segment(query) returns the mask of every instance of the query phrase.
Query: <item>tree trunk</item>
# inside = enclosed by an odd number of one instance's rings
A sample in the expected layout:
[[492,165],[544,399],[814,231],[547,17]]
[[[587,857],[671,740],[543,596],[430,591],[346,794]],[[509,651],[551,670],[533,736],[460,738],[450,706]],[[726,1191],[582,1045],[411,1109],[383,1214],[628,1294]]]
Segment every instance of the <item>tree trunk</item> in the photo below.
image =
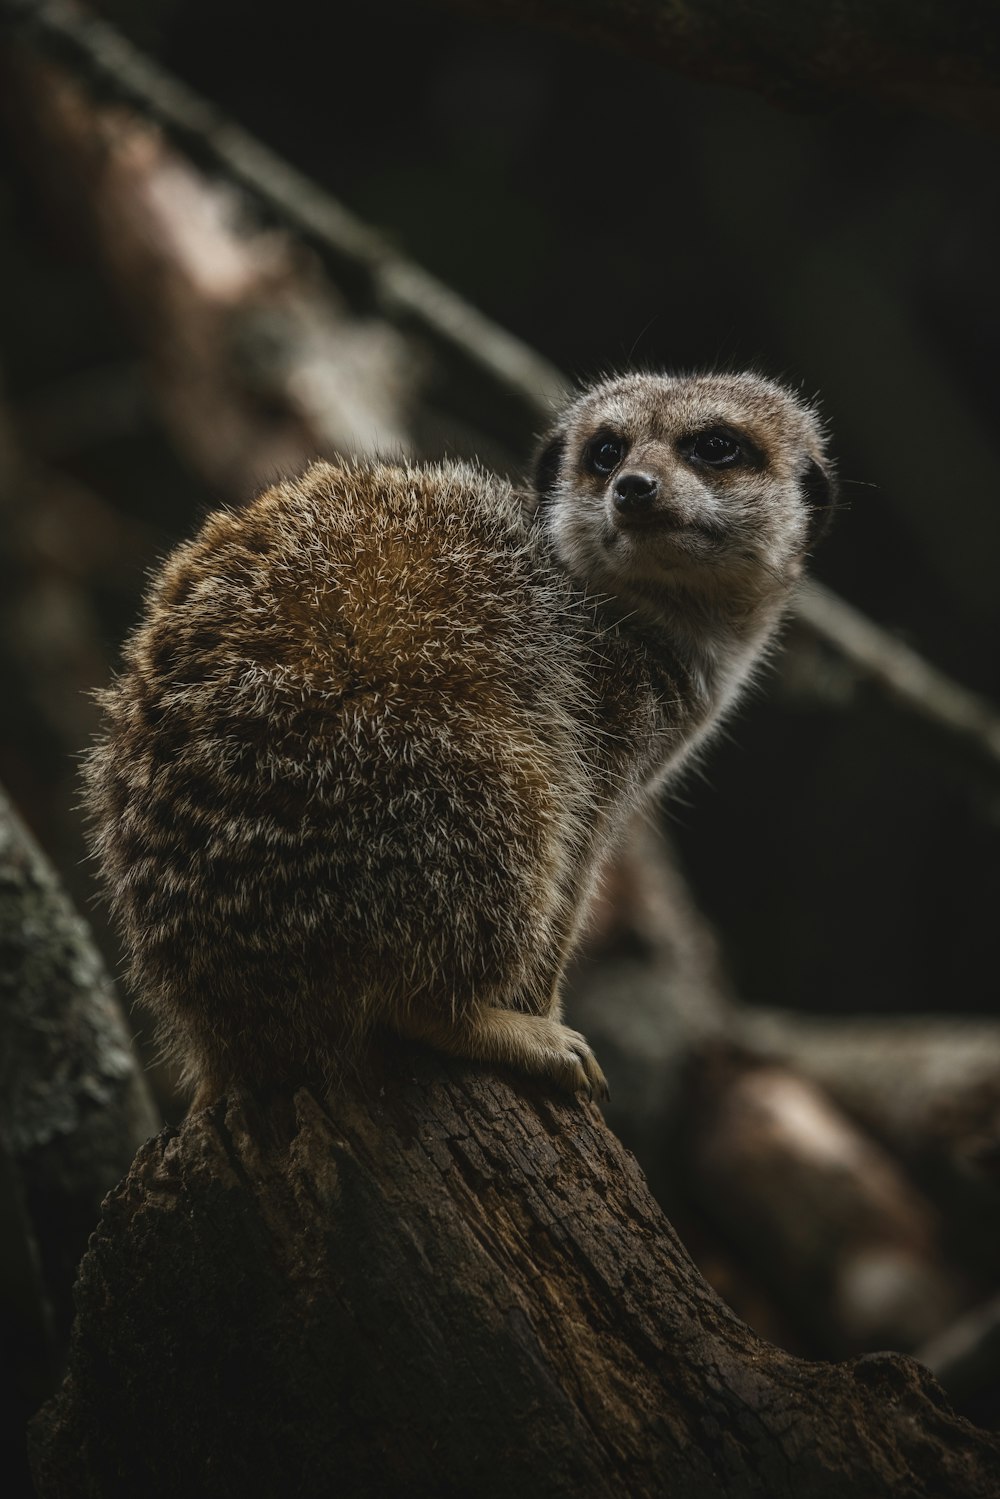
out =
[[0,1469],[10,1494],[26,1485],[24,1427],[29,1416],[54,1388],[70,1330],[72,1280],[104,1197],[126,1167],[138,1145],[159,1123],[129,1042],[128,1032],[109,979],[84,925],[73,910],[53,870],[0,790]]
[[594,1109],[560,1102],[531,1087],[401,1047],[380,1064],[378,1076],[345,1085],[325,1108],[306,1090],[266,1103],[238,1094],[150,1141],[108,1203],[77,1282],[78,1315],[67,1384],[33,1425],[33,1462],[40,1496],[211,1495],[503,1496],[717,1496],[996,1496],[1000,1489],[1000,1440],[953,1416],[927,1371],[900,1355],[872,1355],[846,1365],[806,1364],[760,1341],[702,1282],[629,1157]]
[[59,1334],[69,1333],[70,1291],[76,1267],[99,1213],[101,1200],[125,1168],[140,1142],[160,1124],[130,1044],[128,1030],[109,979],[87,929],[70,904],[52,868],[0,790],[0,1135],[37,1248],[45,1291],[52,1304]]

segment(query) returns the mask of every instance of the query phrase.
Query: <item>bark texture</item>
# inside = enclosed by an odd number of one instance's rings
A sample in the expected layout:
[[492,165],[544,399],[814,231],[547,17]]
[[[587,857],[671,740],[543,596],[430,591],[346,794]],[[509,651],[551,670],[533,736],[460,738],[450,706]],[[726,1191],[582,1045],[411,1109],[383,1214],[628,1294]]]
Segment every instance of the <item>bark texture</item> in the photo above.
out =
[[127,1028],[102,962],[85,926],[69,904],[50,865],[0,792],[0,1134],[21,1184],[25,1207],[35,1235],[48,1292],[58,1315],[66,1308],[75,1267],[98,1216],[102,1198],[126,1168],[139,1143],[157,1128],[158,1120],[130,1045]]
[[109,980],[87,930],[71,906],[49,864],[0,791],[0,1470],[17,1489],[24,1462],[24,1424],[53,1387],[69,1334],[72,1280],[105,1194],[125,1170],[139,1143],[159,1125],[129,1043],[127,1029]]
[[379,1077],[348,1086],[325,1108],[307,1091],[269,1101],[233,1096],[148,1142],[108,1203],[77,1282],[78,1315],[67,1383],[33,1425],[33,1462],[40,1496],[268,1493],[435,1496],[710,1496],[996,1496],[1000,1479],[1000,1440],[953,1416],[931,1377],[905,1357],[876,1354],[842,1366],[804,1363],[759,1340],[706,1288],[650,1195],[640,1171],[593,1109],[557,1102],[540,1092],[407,1048],[382,1062]]

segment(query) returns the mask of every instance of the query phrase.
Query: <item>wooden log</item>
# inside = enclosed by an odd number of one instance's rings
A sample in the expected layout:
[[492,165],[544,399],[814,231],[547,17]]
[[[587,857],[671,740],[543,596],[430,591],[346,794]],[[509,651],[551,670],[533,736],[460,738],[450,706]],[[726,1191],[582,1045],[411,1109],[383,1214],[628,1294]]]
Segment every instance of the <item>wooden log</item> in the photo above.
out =
[[829,1017],[758,1009],[747,1016],[747,1039],[762,1051],[781,1056],[804,1075],[816,1081],[906,1161],[929,1164],[937,1171],[990,1184],[994,1198],[996,1181],[1000,1176],[1000,1022],[992,1016],[949,1014]]
[[683,1229],[703,1273],[761,1333],[780,1326],[798,1331],[797,1351],[837,1358],[882,1348],[911,1351],[944,1331],[995,1284],[1000,1208],[995,1186],[1000,1024],[970,1017],[825,1017],[769,1011],[741,1002],[727,983],[715,936],[687,889],[667,839],[640,824],[606,873],[584,953],[570,972],[568,1018],[593,1044],[611,1085],[608,1121],[641,1162],[656,1198]]
[[824,1017],[764,1010],[745,1013],[744,1043],[763,1054],[780,1057],[803,1078],[818,1084],[861,1127],[889,1149],[942,1211],[948,1254],[981,1284],[984,1295],[995,1284],[1000,1242],[1000,1025],[992,1016],[949,1015]]
[[35,1408],[54,1390],[69,1334],[73,1275],[105,1196],[140,1144],[160,1123],[131,1049],[126,1025],[109,979],[88,932],[68,900],[55,873],[0,788],[0,1475],[5,1496],[28,1492],[23,1427]]
[[910,1351],[951,1324],[970,1299],[962,1277],[945,1259],[939,1215],[891,1155],[861,1129],[815,1084],[779,1063],[763,1061],[735,1046],[705,1050],[692,1065],[686,1110],[689,1144],[686,1162],[692,1194],[729,1243],[735,1239],[787,1315],[813,1335],[813,1347],[836,1356],[888,1347]]
[[845,1365],[807,1364],[756,1338],[702,1282],[629,1157],[592,1106],[575,1107],[522,1084],[402,1047],[323,1106],[308,1090],[265,1101],[237,1094],[150,1141],[110,1199],[81,1269],[70,1371],[61,1394],[37,1416],[31,1436],[35,1478],[40,1496],[179,1495],[500,1496],[749,1496],[994,1498],[1000,1490],[1000,1439],[953,1416],[928,1372],[900,1355],[871,1355]]
[[[159,1119],[131,1046],[127,1025],[107,973],[87,929],[68,900],[56,874],[0,788],[0,1139],[6,1160],[3,1177],[15,1185],[20,1207],[5,1203],[2,1237],[6,1245],[13,1239],[16,1218],[21,1215],[36,1252],[43,1291],[53,1317],[57,1350],[69,1332],[73,1275],[106,1193],[126,1167],[140,1142],[159,1126]],[[23,1306],[10,1307],[9,1284],[0,1274],[0,1325],[23,1314]]]

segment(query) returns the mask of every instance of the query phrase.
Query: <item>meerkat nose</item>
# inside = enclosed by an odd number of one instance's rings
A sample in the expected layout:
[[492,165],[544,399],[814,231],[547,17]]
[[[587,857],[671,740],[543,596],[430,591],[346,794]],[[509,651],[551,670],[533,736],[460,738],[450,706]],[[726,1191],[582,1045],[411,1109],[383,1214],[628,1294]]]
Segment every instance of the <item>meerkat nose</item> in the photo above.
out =
[[616,480],[613,491],[614,507],[623,514],[639,512],[650,508],[657,497],[658,486],[656,478],[646,474],[636,473],[625,473]]

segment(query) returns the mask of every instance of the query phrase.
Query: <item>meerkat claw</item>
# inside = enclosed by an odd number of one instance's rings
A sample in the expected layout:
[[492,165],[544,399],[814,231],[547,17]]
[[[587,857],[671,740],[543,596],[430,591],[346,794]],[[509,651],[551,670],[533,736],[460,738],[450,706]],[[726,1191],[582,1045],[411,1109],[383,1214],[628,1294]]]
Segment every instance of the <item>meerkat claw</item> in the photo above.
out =
[[604,1101],[608,1095],[606,1079],[586,1039],[578,1032],[562,1028],[566,1051],[559,1063],[556,1080],[565,1091],[583,1095],[590,1101]]
[[600,1103],[606,1102],[610,1095],[606,1079],[592,1052],[588,1053],[582,1061],[588,1076],[588,1096]]

